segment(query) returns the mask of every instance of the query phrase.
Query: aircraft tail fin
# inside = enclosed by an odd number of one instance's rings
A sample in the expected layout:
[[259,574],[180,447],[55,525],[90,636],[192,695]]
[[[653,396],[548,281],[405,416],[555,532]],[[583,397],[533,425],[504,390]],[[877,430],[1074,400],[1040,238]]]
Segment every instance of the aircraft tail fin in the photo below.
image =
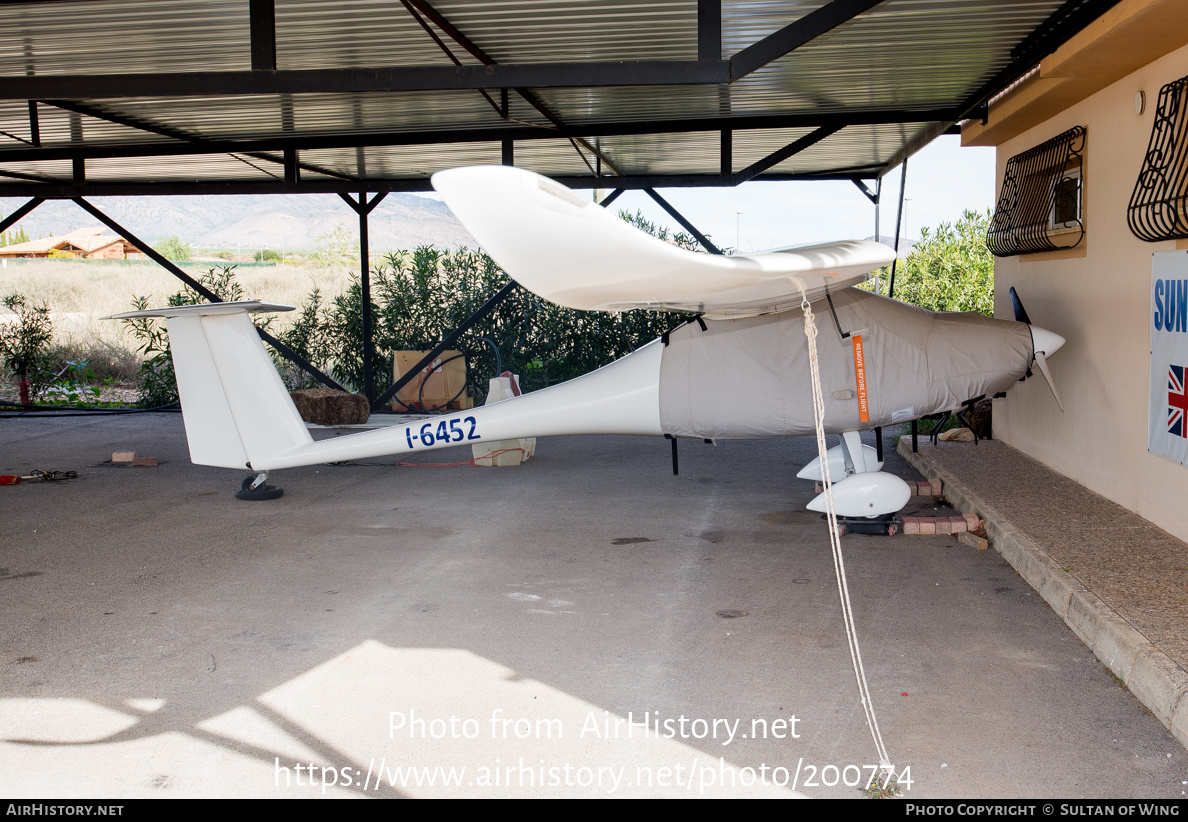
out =
[[253,461],[265,461],[313,441],[278,374],[250,318],[249,312],[292,310],[292,307],[252,301],[242,301],[144,310],[115,315],[109,319],[165,317],[191,457],[193,463],[233,468],[251,468]]

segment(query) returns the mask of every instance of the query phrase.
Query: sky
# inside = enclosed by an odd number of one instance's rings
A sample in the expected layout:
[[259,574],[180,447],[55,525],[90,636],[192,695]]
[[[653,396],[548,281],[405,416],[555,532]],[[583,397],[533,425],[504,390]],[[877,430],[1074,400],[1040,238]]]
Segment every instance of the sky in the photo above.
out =
[[[660,194],[718,246],[738,247],[743,254],[783,247],[874,236],[875,206],[849,181],[747,183],[735,188],[691,189],[660,189]],[[995,205],[995,156],[993,148],[961,147],[958,135],[942,136],[908,160],[903,237],[914,240],[920,237],[920,227],[956,221],[965,210],[989,210]],[[642,211],[650,221],[679,230],[683,229],[643,192],[626,192],[611,207],[617,210]],[[900,184],[899,168],[884,177],[879,233],[893,237]]]

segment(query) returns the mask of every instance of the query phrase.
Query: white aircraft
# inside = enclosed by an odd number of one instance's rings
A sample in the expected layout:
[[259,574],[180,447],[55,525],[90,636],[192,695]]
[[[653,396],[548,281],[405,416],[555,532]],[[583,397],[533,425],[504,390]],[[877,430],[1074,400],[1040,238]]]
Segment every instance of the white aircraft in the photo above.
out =
[[[241,497],[263,499],[280,495],[266,483],[268,472],[298,466],[420,451],[479,442],[575,434],[620,434],[718,440],[802,436],[816,432],[809,383],[809,356],[800,308],[806,299],[821,322],[818,353],[825,405],[824,430],[842,439],[827,455],[837,515],[852,518],[884,517],[903,508],[911,494],[899,477],[883,473],[874,449],[860,444],[859,431],[959,408],[963,401],[1007,390],[1038,365],[1056,394],[1046,362],[1065,342],[1058,334],[1031,326],[1016,299],[1017,322],[986,318],[976,313],[933,313],[851,287],[894,259],[892,248],[869,241],[841,242],[752,255],[714,256],[686,251],[634,229],[603,208],[550,179],[512,167],[482,166],[438,172],[432,182],[462,223],[511,278],[546,299],[570,308],[619,311],[639,308],[699,313],[700,317],[608,365],[574,380],[482,407],[322,441],[313,441],[253,326],[249,313],[288,310],[292,307],[249,301],[151,309],[112,317],[166,317],[191,458],[194,463],[253,471],[243,482]],[[822,467],[816,459],[797,476],[820,480]],[[807,506],[824,512],[824,493]]]

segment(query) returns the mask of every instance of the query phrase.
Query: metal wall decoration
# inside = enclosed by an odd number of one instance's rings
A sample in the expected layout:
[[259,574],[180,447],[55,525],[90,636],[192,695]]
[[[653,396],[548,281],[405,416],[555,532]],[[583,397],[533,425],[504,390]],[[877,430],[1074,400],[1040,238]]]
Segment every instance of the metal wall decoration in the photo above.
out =
[[1150,242],[1188,238],[1188,110],[1188,76],[1166,85],[1161,89],[1148,148],[1128,206],[1127,221],[1131,230],[1138,238]]
[[1085,235],[1081,205],[1082,183],[1082,154],[1085,145],[1086,131],[1084,127],[1077,126],[1040,145],[1013,157],[1008,161],[994,217],[988,233],[988,245],[993,255],[1001,257],[1071,248],[1079,244]]

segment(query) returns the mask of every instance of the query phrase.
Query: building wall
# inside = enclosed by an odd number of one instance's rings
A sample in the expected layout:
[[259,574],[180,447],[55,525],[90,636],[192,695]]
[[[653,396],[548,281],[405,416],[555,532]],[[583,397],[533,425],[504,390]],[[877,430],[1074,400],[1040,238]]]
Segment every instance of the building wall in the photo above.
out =
[[[1127,227],[1126,208],[1147,148],[1161,86],[1188,75],[1188,45],[1157,60],[997,148],[999,183],[1008,159],[1079,124],[1087,128],[1084,158],[1084,241],[1074,250],[999,259],[996,263],[996,315],[1013,319],[1008,289],[1015,286],[1033,323],[1065,336],[1068,344],[1048,362],[1066,409],[1062,414],[1040,374],[995,401],[994,435],[1108,498],[1134,511],[1182,539],[1188,539],[1188,469],[1147,452],[1147,424],[1150,354],[1149,314],[1152,252],[1176,249],[1177,242],[1143,243]],[[1140,89],[1146,96],[1146,112],[1136,115],[1134,97]]]

